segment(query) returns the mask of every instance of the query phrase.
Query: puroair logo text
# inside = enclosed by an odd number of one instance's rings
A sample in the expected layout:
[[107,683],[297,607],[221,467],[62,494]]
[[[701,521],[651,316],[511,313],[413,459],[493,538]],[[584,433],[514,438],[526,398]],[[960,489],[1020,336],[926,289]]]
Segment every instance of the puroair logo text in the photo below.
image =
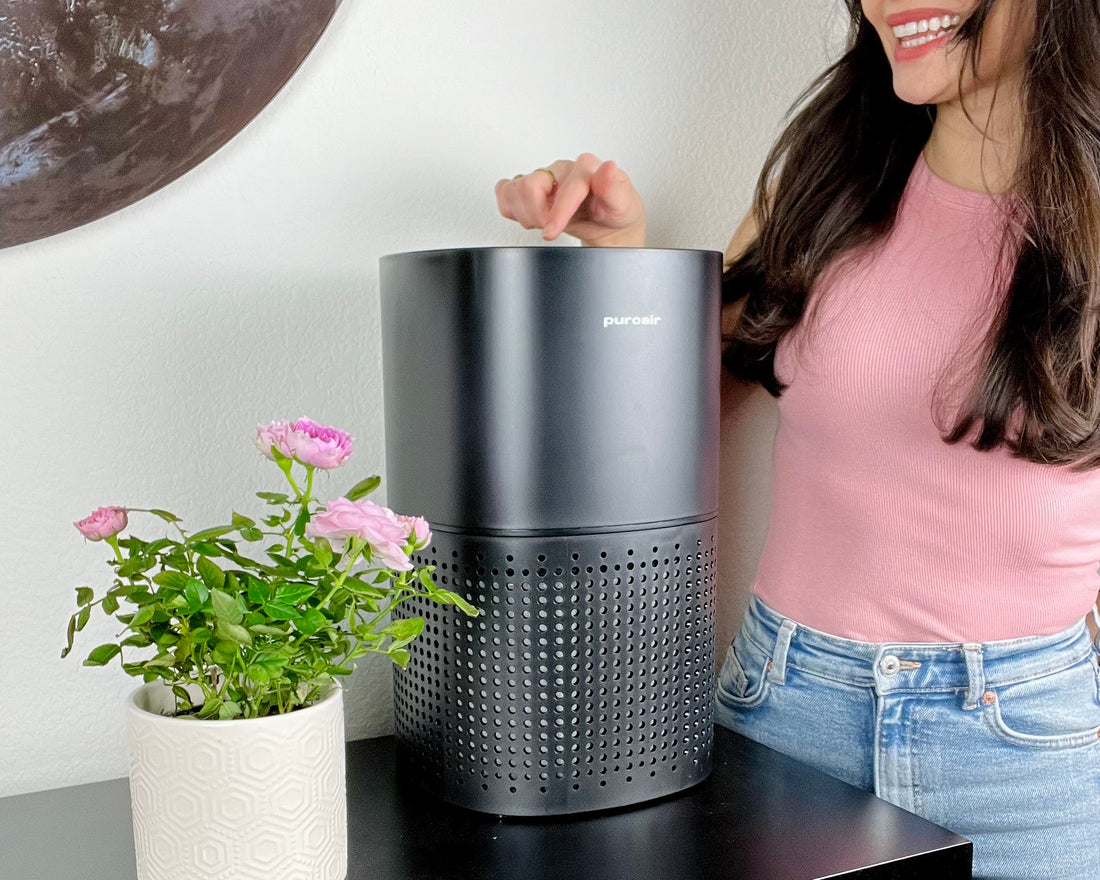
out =
[[642,316],[637,315],[629,316],[603,316],[603,328],[608,328],[614,326],[654,326],[660,323],[662,319],[661,316],[651,314]]

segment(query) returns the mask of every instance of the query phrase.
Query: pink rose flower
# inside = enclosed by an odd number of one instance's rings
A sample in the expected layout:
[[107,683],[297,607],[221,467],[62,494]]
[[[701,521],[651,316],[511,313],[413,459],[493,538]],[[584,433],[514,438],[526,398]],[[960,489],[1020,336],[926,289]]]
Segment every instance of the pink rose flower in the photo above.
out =
[[306,537],[312,538],[324,537],[341,551],[347,538],[355,537],[365,541],[370,547],[372,560],[379,562],[396,571],[409,571],[413,568],[404,549],[405,542],[409,535],[410,527],[400,521],[392,511],[365,499],[353,502],[343,497],[330,502],[325,509],[314,514],[305,531]]
[[272,450],[273,447],[285,457],[289,458],[293,457],[293,450],[289,440],[292,430],[290,423],[286,421],[275,421],[265,426],[258,424],[255,442],[260,451],[269,459],[275,460]]
[[294,458],[301,463],[324,469],[331,469],[341,466],[353,453],[352,444],[354,439],[346,432],[330,426],[322,425],[306,417],[301,417],[293,425],[290,440]]
[[87,540],[98,541],[115,536],[126,527],[128,520],[127,511],[124,507],[99,507],[87,517],[73,524]]
[[275,421],[267,425],[257,425],[256,445],[265,456],[273,460],[272,447],[285,457],[294,459],[300,463],[324,469],[333,469],[343,464],[353,453],[352,445],[353,439],[348,433],[334,427],[322,425],[306,417],[302,417],[293,423],[286,421]]
[[409,527],[408,542],[411,552],[427,547],[431,540],[432,535],[428,522],[420,517],[397,515],[397,520]]

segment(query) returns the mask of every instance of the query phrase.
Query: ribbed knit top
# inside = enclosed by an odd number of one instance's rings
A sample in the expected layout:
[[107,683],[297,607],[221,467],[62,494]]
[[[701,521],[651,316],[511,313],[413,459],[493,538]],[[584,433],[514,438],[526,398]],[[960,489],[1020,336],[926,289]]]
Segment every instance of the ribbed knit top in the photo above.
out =
[[965,442],[949,445],[941,438],[980,365],[978,352],[1004,287],[994,284],[1004,222],[995,197],[960,189],[935,176],[921,157],[915,165],[890,235],[862,254],[841,260],[823,275],[812,294],[808,316],[782,342],[776,354],[776,375],[789,385],[779,400],[769,531],[753,588],[767,604],[798,622],[833,635],[872,642],[968,642],[1057,633],[1083,618],[1100,591],[1100,473],[1027,462],[1001,448],[981,453]]

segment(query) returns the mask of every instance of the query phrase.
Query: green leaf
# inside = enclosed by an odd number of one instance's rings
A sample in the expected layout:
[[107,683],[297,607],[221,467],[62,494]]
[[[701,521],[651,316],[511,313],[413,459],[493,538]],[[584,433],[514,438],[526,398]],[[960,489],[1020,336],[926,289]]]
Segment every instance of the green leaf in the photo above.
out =
[[172,523],[180,522],[181,519],[168,511],[159,509],[151,509],[146,511],[158,517],[167,522]]
[[190,695],[186,689],[180,685],[173,685],[172,690],[177,702],[177,711],[186,711],[193,708],[193,703]]
[[88,666],[103,666],[122,651],[119,645],[107,643],[96,647],[88,656],[83,665]]
[[119,607],[119,603],[116,597],[108,592],[102,601],[101,606],[104,612],[109,615],[115,613]]
[[218,640],[212,650],[211,655],[214,662],[224,667],[232,663],[236,660],[237,652],[237,644],[230,640]]
[[85,606],[76,614],[76,631],[82,631],[89,619],[90,615],[90,606]]
[[212,631],[207,627],[199,627],[191,631],[191,638],[194,643],[199,644],[208,642],[212,637]]
[[268,550],[268,557],[278,565],[283,568],[293,571],[297,571],[297,567],[294,561],[287,557],[278,553],[274,547]]
[[240,530],[240,533],[243,540],[249,542],[257,542],[263,539],[263,533],[260,529],[252,527],[254,528],[245,528]]
[[131,578],[150,569],[156,565],[156,559],[152,557],[134,556],[116,569],[117,573],[120,578]]
[[250,631],[258,635],[266,635],[281,638],[287,635],[286,630],[264,624],[257,624],[247,627]]
[[426,567],[424,568],[420,568],[416,573],[418,578],[425,587],[432,591],[436,590],[436,585],[432,577],[432,569]]
[[305,527],[310,519],[310,513],[308,509],[303,507],[299,512],[295,519],[292,529],[294,535],[301,538],[304,534]]
[[210,596],[214,613],[218,621],[236,625],[241,623],[244,615],[238,604],[237,598],[217,589],[210,591]]
[[191,577],[183,572],[167,570],[159,573],[152,578],[153,582],[161,586],[168,587],[169,589],[184,590]]
[[270,683],[273,677],[271,671],[261,664],[251,664],[246,667],[245,672],[247,676],[258,684],[262,685],[266,685]]
[[88,605],[94,600],[94,591],[89,587],[84,586],[76,588],[77,598],[77,604],[81,606]]
[[201,541],[192,545],[195,551],[207,557],[222,557],[227,555],[226,548],[230,551],[235,550],[235,544],[224,540],[217,543],[209,541]]
[[325,537],[319,537],[314,540],[313,549],[314,557],[323,567],[327,568],[331,563],[334,557],[333,551],[330,543]]
[[61,653],[61,658],[65,658],[72,650],[75,631],[76,619],[76,615],[73,615],[69,621],[67,629],[67,644]]
[[153,643],[145,634],[133,634],[121,642],[121,646],[147,647]]
[[431,598],[441,604],[452,604],[458,607],[469,616],[474,617],[481,615],[480,610],[471,604],[461,596],[453,592],[439,589],[432,592]]
[[255,521],[245,516],[234,511],[232,515],[232,525],[239,530],[242,529],[253,528],[255,525]]
[[135,628],[142,626],[152,620],[156,612],[156,608],[152,606],[145,606],[137,611],[131,620],[129,626]]
[[142,665],[147,670],[157,667],[164,668],[169,668],[175,665],[175,659],[169,654],[163,653],[145,661]]
[[274,598],[275,602],[285,605],[292,606],[297,606],[310,597],[316,592],[316,587],[310,584],[294,583],[282,585],[276,589]]
[[297,610],[291,606],[272,601],[264,604],[264,611],[270,618],[278,620],[296,620],[299,616]]
[[223,589],[226,578],[224,571],[217,565],[204,556],[200,556],[197,562],[198,573],[205,585],[212,589]]
[[382,630],[380,634],[391,636],[393,640],[390,650],[407,644],[420,635],[424,628],[425,622],[423,618],[410,618],[394,621]]
[[205,529],[195,533],[189,537],[188,543],[193,544],[197,542],[206,541],[223,536],[236,530],[233,526],[223,526]]
[[137,605],[146,605],[156,601],[156,597],[149,591],[141,587],[134,589],[128,590],[126,594],[130,603]]
[[237,702],[231,701],[224,701],[218,709],[218,716],[219,720],[227,720],[239,717],[242,713],[242,708]]
[[249,601],[255,604],[262,604],[268,601],[272,598],[272,592],[270,584],[255,577],[248,577],[247,596]]
[[361,597],[367,597],[373,599],[381,599],[387,597],[387,591],[378,587],[378,586],[365,583],[357,577],[350,577],[345,580],[344,585],[348,592]]
[[184,595],[187,602],[187,608],[189,613],[195,613],[204,606],[210,597],[210,593],[205,583],[192,577],[187,584]]
[[286,494],[270,492],[257,492],[256,495],[269,504],[277,505],[289,503],[290,499]]
[[329,623],[328,619],[318,608],[308,608],[296,622],[295,625],[298,631],[306,635],[313,635]]
[[251,645],[252,639],[248,630],[238,624],[230,623],[219,620],[216,625],[217,631],[227,639],[238,644],[245,645]]
[[400,649],[386,651],[389,657],[390,655],[391,660],[403,669],[407,668],[411,655],[407,650],[398,648]]
[[373,492],[381,485],[381,477],[376,475],[365,478],[352,487],[345,495],[348,500],[355,501]]

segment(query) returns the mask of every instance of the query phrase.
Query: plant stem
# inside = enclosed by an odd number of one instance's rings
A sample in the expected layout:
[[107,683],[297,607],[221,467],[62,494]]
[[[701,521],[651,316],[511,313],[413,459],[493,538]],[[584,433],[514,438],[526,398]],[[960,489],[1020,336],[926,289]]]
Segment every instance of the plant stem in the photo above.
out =
[[117,535],[112,535],[105,539],[112,548],[115,554],[117,560],[120,564],[125,563],[120,549],[118,545]]

